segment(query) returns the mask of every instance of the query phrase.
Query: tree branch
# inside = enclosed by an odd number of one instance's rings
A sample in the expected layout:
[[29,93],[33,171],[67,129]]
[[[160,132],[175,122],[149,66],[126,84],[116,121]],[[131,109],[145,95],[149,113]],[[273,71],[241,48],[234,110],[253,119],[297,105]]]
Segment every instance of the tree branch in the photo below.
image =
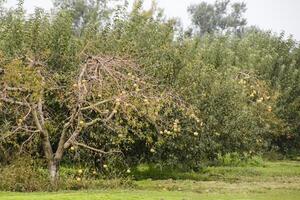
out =
[[82,143],[74,142],[74,146],[75,145],[91,150],[102,154],[108,154],[119,153],[123,153],[120,151],[112,151],[106,152],[102,150],[91,147]]
[[81,111],[88,110],[88,109],[92,109],[99,105],[112,101],[114,99],[109,99],[101,101],[89,106],[81,108]]
[[27,106],[27,104],[23,102],[18,101],[4,97],[1,97],[0,100],[1,100],[7,103],[14,104],[22,106]]
[[23,146],[28,142],[35,136],[36,132],[33,132],[32,136],[31,134],[29,138],[28,136],[28,139],[23,142],[20,148],[19,154],[21,154],[23,150]]
[[4,90],[11,91],[25,92],[29,91],[28,90],[23,88],[19,88],[6,86],[4,89]]
[[32,112],[35,123],[38,129],[41,133],[43,146],[46,158],[49,162],[50,159],[51,161],[53,157],[53,152],[52,147],[50,142],[48,133],[44,128],[41,123],[39,119],[37,109],[36,111],[36,107],[38,106],[34,105],[32,107]]

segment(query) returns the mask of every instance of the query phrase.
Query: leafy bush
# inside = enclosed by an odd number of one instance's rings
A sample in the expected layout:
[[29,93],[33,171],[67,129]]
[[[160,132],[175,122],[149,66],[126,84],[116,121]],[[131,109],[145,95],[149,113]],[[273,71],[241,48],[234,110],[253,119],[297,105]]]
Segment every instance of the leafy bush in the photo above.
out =
[[9,165],[3,166],[0,169],[0,174],[1,178],[0,181],[0,190],[8,191],[23,192],[28,192],[48,190],[51,189],[49,182],[48,175],[46,171],[40,170],[40,167],[34,161],[29,158],[19,158]]
[[224,155],[219,154],[217,158],[217,165],[222,166],[230,166],[234,167],[243,166],[263,166],[264,164],[264,162],[261,156],[253,156],[246,154],[240,155],[242,154],[236,153],[228,153]]
[[107,173],[97,171],[95,174],[95,170],[82,170],[82,168],[78,168],[62,167],[61,171],[60,178],[56,185],[51,185],[49,179],[47,169],[41,168],[42,164],[36,161],[32,160],[32,158],[27,157],[25,158],[20,158],[15,160],[11,163],[9,165],[1,166],[0,171],[0,190],[4,191],[25,192],[43,191],[64,190],[96,189],[103,189],[126,188],[130,188],[134,186],[130,178],[122,177],[124,178],[113,178],[111,175],[109,180],[107,180]]

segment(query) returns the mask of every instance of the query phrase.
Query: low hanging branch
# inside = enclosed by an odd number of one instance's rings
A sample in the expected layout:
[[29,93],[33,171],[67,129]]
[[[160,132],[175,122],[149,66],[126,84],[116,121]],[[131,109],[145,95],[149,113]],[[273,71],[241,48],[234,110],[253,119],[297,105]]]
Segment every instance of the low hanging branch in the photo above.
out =
[[82,143],[74,142],[75,145],[78,146],[91,150],[95,152],[97,152],[103,154],[111,154],[118,153],[122,153],[122,151],[112,151],[106,152],[102,150],[88,146],[88,145]]

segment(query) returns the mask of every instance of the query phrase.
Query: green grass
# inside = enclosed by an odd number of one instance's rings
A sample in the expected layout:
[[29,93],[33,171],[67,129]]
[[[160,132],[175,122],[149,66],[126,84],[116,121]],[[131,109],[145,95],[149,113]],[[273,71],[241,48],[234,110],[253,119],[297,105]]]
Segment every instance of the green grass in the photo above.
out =
[[261,166],[254,166],[232,167],[228,166],[208,167],[203,169],[200,173],[196,172],[189,172],[189,173],[177,171],[168,170],[161,170],[157,168],[145,165],[139,166],[134,173],[137,180],[151,179],[155,180],[168,179],[183,180],[208,181],[214,181],[218,180],[227,181],[234,181],[243,180],[247,179],[248,181],[253,180],[253,181],[261,179],[268,179],[288,177],[300,177],[300,161],[278,161],[276,162],[266,162]]
[[219,181],[220,177],[221,178],[225,180],[246,180],[244,179],[251,180],[258,180],[262,179],[267,180],[265,179],[283,178],[287,177],[288,178],[296,177],[300,177],[300,162],[294,161],[282,161],[280,162],[266,162],[263,166],[257,167],[211,167],[207,168],[207,170],[205,174],[208,174],[213,177],[213,176],[217,176]]
[[263,166],[249,167],[208,167],[200,173],[186,173],[171,171],[161,171],[157,169],[145,166],[142,166],[134,172],[137,177],[131,189],[108,189],[84,191],[73,192],[43,193],[14,193],[0,192],[0,200],[86,200],[166,200],[257,200],[264,200],[268,199],[273,200],[300,200],[300,162],[294,161],[281,161],[279,162],[266,162]]
[[7,200],[72,200],[198,200],[196,199],[203,200],[268,200],[266,199],[275,200],[299,200],[300,191],[287,190],[283,190],[269,191],[262,193],[227,193],[223,194],[215,193],[205,193],[187,192],[154,191],[116,191],[112,190],[112,191],[72,192],[58,193],[36,193],[32,194],[0,193],[0,199]]

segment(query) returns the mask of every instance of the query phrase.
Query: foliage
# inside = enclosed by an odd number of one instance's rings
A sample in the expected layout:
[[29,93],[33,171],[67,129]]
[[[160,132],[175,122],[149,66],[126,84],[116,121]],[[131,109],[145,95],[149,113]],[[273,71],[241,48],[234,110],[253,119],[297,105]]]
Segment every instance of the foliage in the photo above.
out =
[[0,184],[0,190],[4,191],[27,192],[46,190],[49,185],[48,177],[47,173],[44,173],[38,170],[38,166],[34,161],[29,158],[24,157],[26,158],[21,158],[16,160],[12,163],[9,165],[0,168],[0,173],[1,177]]
[[[246,3],[236,3],[230,4],[230,0],[223,0],[221,1],[217,1],[213,4],[205,3],[207,2],[202,2],[198,4],[192,5],[188,8],[188,12],[192,15],[192,21],[200,35],[209,34],[228,32],[241,33],[241,32],[246,24],[246,19],[242,17],[246,10]],[[229,4],[230,6],[231,11],[229,9]]]
[[228,153],[223,156],[219,154],[217,158],[217,164],[221,166],[263,166],[264,161],[263,160],[261,157],[257,156],[252,157],[247,154],[245,154],[241,157],[238,153]]
[[50,184],[47,170],[40,167],[41,165],[40,161],[33,160],[28,157],[24,157],[15,160],[8,165],[1,167],[0,172],[1,177],[0,184],[0,190],[3,191],[26,192],[45,191],[66,190],[96,189],[105,189],[126,188],[130,188],[134,186],[131,180],[125,178],[121,179],[112,178],[109,180],[104,179],[104,177],[100,177],[94,174],[93,171],[85,172],[87,174],[79,173],[81,169],[73,169],[63,167],[61,171],[61,176],[58,184],[54,187]]
[[54,3],[54,7],[58,10],[69,11],[72,17],[72,22],[76,31],[76,34],[80,35],[84,33],[85,29],[92,28],[90,27],[97,29],[102,26],[109,21],[110,15],[112,11],[112,7],[111,9],[108,4],[109,2],[106,0],[87,0],[89,1],[81,0],[55,0]]

